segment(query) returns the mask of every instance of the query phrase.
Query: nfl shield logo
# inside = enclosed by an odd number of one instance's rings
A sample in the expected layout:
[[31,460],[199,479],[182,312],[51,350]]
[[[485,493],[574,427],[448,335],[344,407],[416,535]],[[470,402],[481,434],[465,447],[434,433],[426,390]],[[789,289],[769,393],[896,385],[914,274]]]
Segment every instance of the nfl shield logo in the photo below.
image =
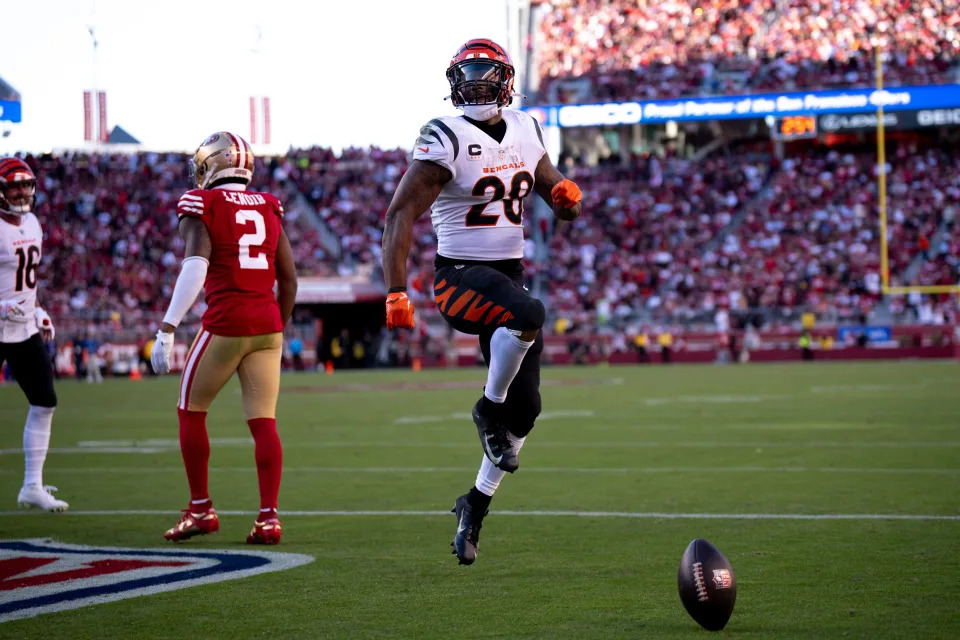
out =
[[724,589],[732,587],[732,577],[729,571],[725,569],[718,570],[713,570],[713,581],[717,589]]
[[313,561],[313,557],[299,554],[253,551],[195,551],[180,549],[142,549],[98,547],[65,544],[46,539],[0,541],[0,623],[12,620],[118,600],[293,568]]

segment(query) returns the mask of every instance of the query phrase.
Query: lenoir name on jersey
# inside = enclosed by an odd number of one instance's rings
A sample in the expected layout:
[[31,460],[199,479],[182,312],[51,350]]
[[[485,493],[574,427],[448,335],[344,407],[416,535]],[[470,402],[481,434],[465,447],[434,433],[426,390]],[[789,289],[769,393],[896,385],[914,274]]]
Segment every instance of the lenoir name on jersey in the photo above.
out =
[[507,125],[503,139],[499,142],[461,116],[434,118],[422,128],[414,149],[413,159],[435,162],[448,169],[452,176],[432,206],[432,220],[438,239],[438,253],[447,258],[485,261],[522,258],[524,242],[522,225],[523,199],[534,190],[534,177],[531,167],[536,167],[546,152],[539,124],[529,114],[505,108],[501,113]]
[[258,205],[262,205],[266,204],[266,200],[258,193],[248,193],[237,191],[223,191],[221,192],[226,200],[242,206]]

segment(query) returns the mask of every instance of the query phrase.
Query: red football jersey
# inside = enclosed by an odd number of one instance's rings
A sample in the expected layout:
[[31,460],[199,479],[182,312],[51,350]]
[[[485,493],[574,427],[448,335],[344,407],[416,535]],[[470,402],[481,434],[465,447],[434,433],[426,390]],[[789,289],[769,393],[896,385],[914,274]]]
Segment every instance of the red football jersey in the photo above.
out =
[[229,188],[197,189],[186,192],[179,201],[177,211],[179,217],[188,216],[203,220],[211,239],[212,249],[205,284],[207,309],[202,318],[202,326],[212,334],[224,336],[242,336],[281,332],[283,327],[279,306],[273,290],[276,277],[275,256],[282,227],[283,209],[278,199],[270,194],[231,189]]

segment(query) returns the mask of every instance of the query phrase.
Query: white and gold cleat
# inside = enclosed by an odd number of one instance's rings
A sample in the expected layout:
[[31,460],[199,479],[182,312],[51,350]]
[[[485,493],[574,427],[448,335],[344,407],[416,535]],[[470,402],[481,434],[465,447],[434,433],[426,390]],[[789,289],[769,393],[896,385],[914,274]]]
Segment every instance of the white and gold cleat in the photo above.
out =
[[38,508],[52,512],[60,512],[65,511],[70,507],[67,502],[55,498],[51,493],[57,491],[57,488],[53,486],[36,484],[29,484],[22,487],[19,493],[18,500],[18,505],[22,508]]

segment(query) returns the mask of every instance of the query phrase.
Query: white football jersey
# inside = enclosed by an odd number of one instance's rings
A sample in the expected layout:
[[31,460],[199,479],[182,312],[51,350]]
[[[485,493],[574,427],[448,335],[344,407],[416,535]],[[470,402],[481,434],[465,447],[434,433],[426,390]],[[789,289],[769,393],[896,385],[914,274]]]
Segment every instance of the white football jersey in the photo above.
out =
[[506,133],[501,143],[461,116],[434,118],[421,129],[412,159],[436,162],[451,171],[452,178],[443,188],[432,208],[432,222],[438,238],[438,254],[448,258],[486,261],[523,258],[524,241],[522,219],[524,198],[533,191],[536,167],[546,152],[539,124],[534,118],[523,112],[505,109],[501,112],[506,124]]
[[42,231],[38,220],[32,212],[23,215],[19,226],[15,226],[0,218],[0,299],[9,299],[20,301],[27,316],[27,322],[14,322],[7,320],[0,320],[0,342],[9,343],[22,342],[38,332],[34,316],[38,278],[37,270],[40,264],[42,243]]

